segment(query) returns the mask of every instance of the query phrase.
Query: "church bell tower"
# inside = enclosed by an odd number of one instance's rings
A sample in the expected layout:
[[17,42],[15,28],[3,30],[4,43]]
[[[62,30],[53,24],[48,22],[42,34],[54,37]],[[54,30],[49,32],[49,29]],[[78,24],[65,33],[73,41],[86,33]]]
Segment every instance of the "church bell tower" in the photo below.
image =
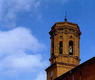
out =
[[70,70],[78,65],[79,65],[80,59],[80,50],[79,46],[80,42],[80,37],[81,33],[79,28],[77,24],[69,22],[68,22],[66,18],[65,17],[65,21],[63,22],[57,22],[51,27],[51,31],[49,32],[51,41],[51,55],[50,60],[49,58],[51,64],[50,65],[46,70],[47,74],[47,80],[53,80],[58,77],[65,73],[66,72]]

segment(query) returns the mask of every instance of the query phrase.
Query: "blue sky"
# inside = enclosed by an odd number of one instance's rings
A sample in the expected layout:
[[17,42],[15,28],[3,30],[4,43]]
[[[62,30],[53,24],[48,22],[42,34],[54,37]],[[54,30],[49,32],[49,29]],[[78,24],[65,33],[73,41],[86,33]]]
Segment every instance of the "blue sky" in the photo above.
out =
[[73,22],[78,24],[82,33],[80,41],[80,53],[81,63],[89,59],[94,56],[95,56],[95,12],[95,0],[0,0],[0,80],[46,80],[46,74],[44,70],[48,67],[49,63],[50,51],[50,37],[48,33],[50,30],[52,25],[56,22],[64,21],[65,11],[66,9],[67,13],[67,17],[69,22]]

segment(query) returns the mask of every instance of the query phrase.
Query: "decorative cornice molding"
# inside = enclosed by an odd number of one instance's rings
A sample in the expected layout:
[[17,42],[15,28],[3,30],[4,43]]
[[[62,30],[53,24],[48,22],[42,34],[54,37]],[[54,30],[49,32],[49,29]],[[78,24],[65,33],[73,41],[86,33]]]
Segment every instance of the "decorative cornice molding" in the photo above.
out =
[[64,57],[62,58],[66,57],[69,58],[70,57],[79,61],[80,61],[80,58],[79,57],[66,54],[63,54],[61,55],[56,56],[56,55],[50,57],[49,61],[53,61],[51,60],[55,59],[59,57]]

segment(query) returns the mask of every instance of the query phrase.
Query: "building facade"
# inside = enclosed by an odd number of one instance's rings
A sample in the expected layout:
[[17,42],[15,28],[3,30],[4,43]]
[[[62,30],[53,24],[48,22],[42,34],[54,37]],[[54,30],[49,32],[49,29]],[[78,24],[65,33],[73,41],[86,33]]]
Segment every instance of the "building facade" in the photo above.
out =
[[51,55],[49,61],[50,59],[50,66],[46,69],[47,75],[47,80],[53,80],[65,73],[69,71],[79,65],[80,59],[80,50],[79,46],[80,42],[80,37],[81,33],[79,28],[77,24],[66,21],[68,20],[66,18],[64,22],[57,22],[51,27],[51,31],[49,32],[51,41]]
[[87,61],[72,69],[59,77],[54,80],[95,80],[95,57],[91,58],[91,59]]

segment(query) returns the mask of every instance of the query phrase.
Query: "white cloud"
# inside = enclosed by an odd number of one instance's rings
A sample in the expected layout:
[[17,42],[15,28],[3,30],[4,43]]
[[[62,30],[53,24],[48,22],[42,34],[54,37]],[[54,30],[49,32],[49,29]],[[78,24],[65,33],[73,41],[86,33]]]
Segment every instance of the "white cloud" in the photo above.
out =
[[[9,31],[0,31],[0,74],[9,76],[18,75],[21,73],[25,73],[28,72],[26,73],[34,72],[34,73],[43,68],[47,65],[46,61],[42,61],[43,59],[42,54],[39,53],[42,48],[43,50],[45,46],[41,43],[39,42],[37,38],[36,39],[28,29],[19,27]],[[30,52],[27,51],[29,50]]]
[[[40,54],[40,52],[42,49],[43,51],[45,46],[41,43],[40,44],[39,40],[32,35],[31,31],[29,31],[29,30],[25,28],[19,27],[20,28],[16,28],[12,30],[6,31],[0,31],[0,79],[4,80],[2,79],[5,77],[10,79],[12,76],[14,80],[15,76],[19,76],[20,78],[20,75],[22,72],[24,76],[25,74],[23,73],[29,73],[27,74],[31,73],[36,75],[37,77],[37,80],[38,80],[38,77],[39,77],[42,79],[44,75],[43,72],[38,72],[38,70],[41,71],[39,70],[43,68],[47,65],[46,61],[42,61],[43,59],[42,54]],[[10,26],[14,27],[16,26],[16,22],[17,16],[19,12],[26,12],[30,11],[29,12],[34,10],[38,8],[40,4],[40,0],[0,0],[0,25],[1,25],[0,27],[7,27],[11,28]],[[35,73],[35,72],[39,75],[39,76],[37,76]],[[41,75],[38,74],[42,74],[41,73],[43,74]],[[43,79],[44,80],[45,80],[45,78]]]
[[37,77],[36,80],[46,80],[46,73],[41,71]]
[[[2,70],[6,69],[6,68],[11,71],[12,70],[17,70],[17,72],[23,71],[21,72],[23,72],[27,70],[27,71],[33,71],[33,68],[40,67],[38,68],[43,67],[44,63],[45,62],[41,62],[41,57],[38,55],[29,55],[19,56],[15,56],[11,55],[13,56],[8,56],[4,57],[0,63],[0,67]],[[5,65],[6,65],[6,66],[5,67]],[[4,69],[2,69],[2,68],[3,68]],[[30,69],[31,69],[32,70],[30,70]]]
[[0,0],[0,22],[2,22],[2,24],[0,25],[9,27],[11,25],[12,26],[16,26],[16,21],[18,12],[23,12],[21,11],[25,12],[28,11],[32,11],[36,9],[38,6],[39,8],[40,0]]
[[[51,0],[43,0],[45,1],[41,0],[0,0],[0,20],[1,24],[0,25],[4,27],[10,28],[12,28],[8,26],[16,27],[16,21],[18,17],[19,12],[31,12],[28,14],[32,14],[32,12],[37,11],[38,11],[39,6],[42,4],[46,5],[44,4],[51,2],[52,4]],[[65,3],[69,1],[70,0],[54,0],[53,2],[57,1],[59,3]],[[39,16],[36,18],[41,18],[42,16],[41,17],[38,13]]]
[[4,53],[5,51],[5,55],[7,53],[13,53],[13,52],[18,50],[18,54],[17,52],[18,55],[20,51],[21,54],[21,50],[25,50],[29,49],[33,51],[31,52],[36,52],[40,50],[40,48],[44,47],[44,45],[39,42],[31,33],[30,31],[25,28],[18,27],[20,28],[16,28],[10,31],[4,32],[0,31],[0,53]]

